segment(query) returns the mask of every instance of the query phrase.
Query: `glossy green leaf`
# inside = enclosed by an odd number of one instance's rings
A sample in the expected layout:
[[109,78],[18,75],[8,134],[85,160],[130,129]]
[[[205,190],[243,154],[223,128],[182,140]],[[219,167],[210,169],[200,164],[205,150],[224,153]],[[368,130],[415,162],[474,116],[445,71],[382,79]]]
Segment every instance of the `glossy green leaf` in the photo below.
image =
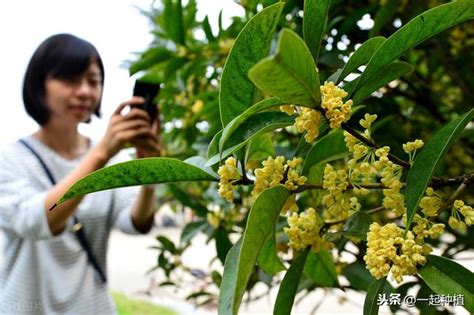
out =
[[206,153],[206,157],[208,160],[219,153],[219,145],[220,139],[222,135],[223,130],[220,130],[219,132],[215,134],[208,146],[207,152]]
[[238,242],[232,246],[228,253],[225,261],[221,284],[219,293],[218,306],[218,314],[230,315],[233,314],[234,302],[235,304],[234,297],[237,284],[236,278],[237,280],[239,261],[239,256],[241,248],[242,242],[242,238],[240,238]]
[[370,225],[372,224],[372,220],[369,214],[362,211],[358,211],[349,217],[344,225],[343,230],[343,235],[347,237],[354,237],[362,240],[366,240],[366,236],[369,230]]
[[367,83],[363,86],[352,96],[353,104],[356,105],[358,104],[367,97],[373,92],[404,75],[413,71],[414,67],[408,63],[399,61],[394,61],[385,67],[379,72],[373,76],[373,80]]
[[294,116],[289,116],[285,113],[278,111],[274,111],[272,112],[263,112],[252,116],[238,127],[226,143],[223,151],[220,155],[219,153],[211,157],[208,161],[206,165],[207,166],[213,165],[217,163],[242,147],[255,137],[263,134],[269,131],[288,126],[294,124]]
[[[219,310],[219,314],[237,314],[242,298],[256,262],[264,243],[268,236],[274,229],[275,223],[286,200],[289,195],[289,191],[284,187],[280,185],[275,187],[264,190],[257,198],[252,207],[249,214],[246,227],[243,236],[240,250],[237,256],[231,250],[225,262],[231,265],[224,268],[224,279],[228,278],[230,273],[233,278],[227,281],[225,287],[223,284],[220,289]],[[233,261],[229,261],[229,256],[233,257]]]
[[304,3],[303,30],[303,36],[306,43],[313,57],[313,60],[318,61],[319,52],[327,21],[329,8],[332,0],[305,0]]
[[407,176],[407,185],[405,190],[407,214],[407,229],[409,228],[417,209],[419,203],[437,167],[451,146],[465,127],[474,117],[474,109],[471,109],[470,111],[459,117],[451,121],[435,134],[416,157],[414,162]]
[[286,273],[280,285],[274,307],[273,314],[278,315],[282,315],[291,314],[291,310],[293,306],[298,287],[303,271],[308,254],[310,250],[310,247],[308,247],[295,259]]
[[258,264],[263,271],[269,275],[274,275],[279,272],[286,269],[277,254],[275,235],[275,229],[269,233],[267,238],[264,243],[259,256],[258,257]]
[[385,41],[382,44],[369,61],[365,70],[362,74],[354,91],[355,92],[367,83],[373,80],[374,76],[387,65],[398,58],[408,50],[437,34],[455,25],[474,17],[474,1],[470,0],[458,0],[460,1],[451,2],[434,8],[420,14],[398,30]]
[[322,163],[326,163],[332,161],[342,158],[348,155],[349,153],[344,140],[344,136],[342,130],[337,130],[339,131],[332,132],[319,139],[312,147],[309,151],[305,159],[302,172],[305,176],[309,171],[312,166]]
[[231,120],[239,115],[260,99],[261,93],[248,78],[247,74],[251,67],[268,54],[269,49],[272,37],[284,5],[283,3],[278,3],[264,9],[256,15],[249,21],[238,35],[226,61],[223,71],[220,86],[219,101],[221,121],[224,128]]
[[371,283],[367,292],[364,304],[363,314],[366,315],[378,315],[378,313],[379,305],[377,305],[377,301],[378,295],[382,293],[386,282],[386,278],[381,278],[383,279],[376,280]]
[[176,44],[185,45],[185,33],[183,19],[183,10],[181,0],[164,0],[163,22],[163,26],[167,34]]
[[198,220],[200,221],[196,221],[188,223],[183,229],[181,233],[180,242],[181,245],[185,245],[185,244],[190,242],[198,233],[202,231],[209,226],[209,225],[206,220]]
[[316,284],[320,286],[327,287],[335,287],[339,285],[336,268],[331,254],[328,250],[322,249],[317,253],[311,252],[308,256],[304,269],[304,274],[309,278]]
[[233,119],[227,124],[223,130],[222,135],[219,142],[219,150],[221,153],[224,147],[225,143],[238,127],[250,117],[255,114],[266,109],[286,104],[280,100],[276,98],[269,98],[255,104],[247,109],[241,114]]
[[275,153],[274,144],[271,137],[268,133],[253,138],[250,142],[247,149],[245,161],[266,159],[269,156],[273,156]]
[[374,53],[385,40],[385,38],[380,36],[381,37],[375,37],[369,39],[365,42],[356,50],[354,52],[349,59],[342,70],[337,76],[334,81],[337,83],[341,82],[346,76],[353,72],[359,67],[366,64],[370,59]]
[[308,48],[302,39],[294,32],[288,29],[283,29],[280,34],[277,53],[275,56],[269,57],[264,59],[251,68],[248,74],[253,83],[263,91],[281,99],[284,102],[312,107],[316,107],[320,102],[319,79],[315,63]]
[[195,166],[200,169],[215,177],[216,178],[218,178],[218,174],[211,168],[207,166],[206,165],[207,161],[206,158],[199,156],[194,156],[185,160],[184,162],[191,165]]
[[474,313],[474,275],[471,271],[451,260],[446,258],[432,255],[428,255],[426,265],[418,269],[419,273],[428,286],[436,293],[442,295],[449,295],[453,296],[458,295],[462,295],[464,299],[464,306],[469,312]]
[[110,189],[131,186],[172,182],[189,181],[217,181],[218,179],[197,167],[175,159],[167,158],[145,158],[136,160],[120,163],[101,169],[90,174],[74,183],[64,194],[57,203],[58,205],[70,199],[94,192]]
[[169,59],[173,56],[173,53],[164,47],[154,47],[156,48],[151,48],[141,55],[139,60],[131,64],[129,70],[130,76],[140,71],[149,69],[154,65],[160,63]]

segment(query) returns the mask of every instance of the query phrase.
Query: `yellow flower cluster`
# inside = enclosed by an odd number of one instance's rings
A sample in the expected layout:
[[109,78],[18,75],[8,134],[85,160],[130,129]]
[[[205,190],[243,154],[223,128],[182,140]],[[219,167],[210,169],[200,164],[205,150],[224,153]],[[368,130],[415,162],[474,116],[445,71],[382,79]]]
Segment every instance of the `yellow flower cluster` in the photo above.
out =
[[[319,134],[319,127],[321,116],[320,112],[316,110],[309,108],[304,107],[300,107],[299,110],[298,115],[295,120],[295,124],[294,125],[298,132],[301,133],[306,132],[304,138],[307,143],[311,143],[316,139]],[[295,106],[291,105],[284,105],[280,106],[280,110],[288,114],[288,115],[292,115],[296,113]]]
[[306,131],[304,138],[307,143],[311,143],[316,139],[319,134],[319,126],[321,115],[319,111],[314,110],[310,108],[303,107],[300,111],[300,115],[296,118],[295,122],[295,126],[299,133]]
[[423,147],[424,143],[422,140],[418,139],[416,139],[416,140],[412,142],[408,142],[405,144],[403,144],[403,149],[406,153],[410,153],[415,151]]
[[398,227],[396,224],[392,223],[381,226],[377,223],[372,223],[367,237],[367,252],[364,258],[367,268],[376,279],[384,278],[391,270],[392,278],[399,283],[402,282],[404,275],[415,275],[417,270],[417,265],[424,265],[426,262],[426,256],[432,249],[428,246],[423,246],[416,243],[413,233],[409,230],[404,236],[404,230]]
[[[466,231],[467,226],[471,226],[474,222],[474,211],[472,207],[467,205],[461,200],[456,200],[450,217],[448,223],[453,229],[457,229],[461,231]],[[461,218],[460,213],[464,216],[464,220]]]
[[326,164],[323,175],[323,188],[329,192],[322,199],[322,203],[327,207],[323,213],[324,219],[332,221],[346,219],[349,215],[351,210],[356,211],[360,210],[361,205],[359,203],[357,197],[349,197],[343,192],[349,187],[348,176],[346,170],[335,170],[330,164]]
[[284,183],[285,187],[291,190],[295,190],[300,185],[305,185],[307,178],[304,176],[300,176],[298,170],[299,165],[302,163],[302,159],[296,157],[289,161],[285,164],[286,159],[282,156],[275,157],[277,158],[269,157],[266,161],[262,161],[263,167],[255,170],[255,178],[254,187],[251,194],[254,197],[258,196],[262,191],[268,188],[273,187],[279,184],[283,181],[286,171],[286,180]]
[[325,109],[326,118],[330,121],[330,128],[339,128],[342,123],[346,121],[350,118],[351,112],[352,100],[349,100],[343,103],[342,99],[346,97],[348,93],[342,89],[338,87],[332,82],[326,82],[320,89],[322,96],[322,100],[321,107]]
[[423,218],[418,214],[414,216],[413,222],[416,223],[412,230],[416,237],[417,243],[423,243],[425,238],[429,237],[433,239],[437,239],[444,231],[445,225],[441,223],[439,224],[434,224],[430,222],[427,218]]
[[426,196],[423,197],[420,202],[420,209],[421,207],[423,213],[428,217],[433,217],[437,216],[438,212],[440,209],[442,205],[442,200],[440,196],[434,192],[434,190],[430,187],[428,187],[426,191]]
[[321,248],[328,249],[332,248],[332,244],[320,236],[320,230],[323,224],[322,220],[317,214],[315,208],[309,208],[299,214],[295,212],[290,215],[287,219],[289,226],[284,228],[284,233],[286,233],[289,239],[288,245],[296,251],[300,251],[306,248],[307,246],[311,246],[311,248],[314,252],[318,252]]
[[398,217],[405,213],[406,209],[404,205],[404,196],[401,192],[402,184],[400,180],[402,175],[402,168],[388,159],[388,155],[391,147],[386,146],[376,150],[375,155],[379,158],[374,163],[375,168],[380,172],[381,182],[386,187],[383,191],[384,198],[383,201],[384,208],[393,210]]
[[219,187],[218,194],[229,202],[233,202],[233,183],[241,178],[236,165],[236,161],[234,157],[230,157],[224,162],[226,163],[218,168],[218,174],[220,177]]
[[280,105],[280,110],[286,113],[291,116],[291,115],[295,114],[296,110],[295,111],[295,106],[291,105],[282,105],[281,107]]

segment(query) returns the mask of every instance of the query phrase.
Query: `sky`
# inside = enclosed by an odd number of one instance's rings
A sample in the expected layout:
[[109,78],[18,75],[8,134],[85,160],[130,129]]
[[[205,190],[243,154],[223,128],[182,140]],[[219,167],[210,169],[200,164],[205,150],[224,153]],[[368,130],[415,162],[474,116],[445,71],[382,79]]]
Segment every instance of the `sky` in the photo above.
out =
[[[97,141],[103,135],[110,115],[119,103],[131,98],[134,79],[129,77],[127,69],[122,66],[125,60],[133,60],[134,54],[147,48],[152,39],[150,32],[151,28],[148,21],[137,8],[147,9],[151,6],[152,0],[122,0],[118,1],[104,0],[40,0],[0,1],[0,38],[1,42],[0,57],[0,92],[3,112],[0,113],[0,147],[36,131],[39,127],[25,112],[21,96],[23,78],[28,62],[34,51],[43,40],[56,33],[70,33],[90,41],[98,49],[104,63],[106,76],[102,105],[103,119],[95,119],[89,124],[80,125],[80,131]],[[212,1],[208,0],[198,0],[198,11],[197,20],[201,20],[208,14],[212,26],[216,27],[219,11],[223,10],[224,26],[228,23],[231,16],[239,13],[243,10],[231,0]]]

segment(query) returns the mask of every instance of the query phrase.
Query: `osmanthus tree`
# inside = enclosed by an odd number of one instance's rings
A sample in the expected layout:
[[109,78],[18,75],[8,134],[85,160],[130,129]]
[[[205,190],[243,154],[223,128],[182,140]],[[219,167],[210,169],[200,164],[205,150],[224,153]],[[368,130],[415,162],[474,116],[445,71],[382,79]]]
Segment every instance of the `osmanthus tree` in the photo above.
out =
[[[160,28],[168,31],[156,35],[160,40],[134,65],[136,71],[147,70],[148,79],[163,82],[166,93],[160,97],[170,108],[185,98],[174,98],[184,92],[191,109],[199,99],[210,112],[218,111],[204,118],[215,130],[206,150],[194,149],[198,155],[184,160],[166,157],[135,160],[101,169],[75,183],[58,202],[96,191],[144,184],[205,182],[199,188],[205,197],[187,200],[186,189],[174,190],[176,197],[202,217],[184,227],[181,244],[177,246],[162,236],[158,266],[170,276],[180,257],[195,234],[203,230],[216,240],[216,255],[225,262],[222,276],[214,274],[219,289],[218,314],[237,314],[244,295],[260,280],[279,287],[274,306],[274,314],[290,314],[297,294],[322,288],[367,291],[364,314],[377,314],[380,294],[399,293],[403,298],[411,288],[418,288],[418,298],[440,295],[450,299],[444,310],[452,310],[453,303],[461,304],[470,312],[474,312],[474,274],[453,260],[456,254],[473,249],[474,179],[472,156],[474,110],[468,97],[472,90],[472,72],[454,67],[465,52],[457,40],[468,45],[469,28],[464,25],[474,18],[474,0],[460,0],[436,6],[413,16],[395,1],[364,5],[350,22],[354,24],[367,12],[376,10],[372,36],[385,32],[385,24],[400,13],[402,25],[388,36],[369,37],[349,56],[335,56],[328,50],[329,38],[352,33],[352,28],[330,13],[343,11],[341,1],[307,0],[302,5],[272,1],[241,1],[248,11],[227,34],[222,30],[217,40],[205,19],[207,41],[196,40],[183,26],[198,22],[180,23],[193,8],[193,1],[183,8],[180,1],[167,0]],[[209,72],[190,90],[182,87],[187,77],[174,59],[154,59],[152,51],[165,51],[168,56],[182,55],[181,66],[186,67],[212,44],[217,48],[202,59],[203,64],[187,73]],[[433,50],[439,51],[435,35],[448,30],[452,33],[439,45],[449,50],[433,53],[434,65],[430,60],[430,51],[420,50],[435,37]],[[232,46],[227,57],[216,42],[230,39]],[[415,305],[424,313],[437,312],[434,307],[420,301]],[[459,90],[450,82],[448,73],[459,73]],[[225,66],[208,64],[225,57]],[[195,119],[183,110],[180,119]],[[446,88],[456,95],[454,99],[441,90]],[[394,311],[411,305],[392,305]],[[199,46],[192,59],[186,54]],[[435,99],[431,96],[431,91],[442,93]],[[449,55],[447,65],[439,59]],[[464,60],[466,69],[473,66]],[[236,28],[239,36],[232,40]],[[350,262],[342,256],[353,256]],[[165,44],[170,38],[174,45]]]

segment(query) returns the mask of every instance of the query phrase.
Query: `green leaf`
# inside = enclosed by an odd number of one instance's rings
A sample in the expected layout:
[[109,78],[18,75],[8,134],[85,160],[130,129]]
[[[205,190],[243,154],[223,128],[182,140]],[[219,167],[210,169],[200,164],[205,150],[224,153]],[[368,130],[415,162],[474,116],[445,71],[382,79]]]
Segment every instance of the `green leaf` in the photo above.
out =
[[222,134],[223,130],[221,130],[215,134],[208,146],[207,150],[206,157],[208,160],[219,153],[219,145],[220,139],[222,136]]
[[385,38],[380,36],[381,37],[375,37],[369,39],[365,42],[356,50],[354,52],[351,56],[338,76],[334,80],[336,84],[340,82],[348,75],[353,72],[359,67],[366,64],[370,59],[374,53],[385,40]]
[[240,238],[238,242],[230,249],[225,260],[224,269],[219,293],[218,306],[218,314],[233,314],[234,303],[234,297],[235,291],[237,287],[237,281],[239,262],[238,260],[242,244],[242,238]]
[[278,45],[278,50],[275,56],[266,58],[251,68],[248,74],[253,83],[263,91],[279,98],[284,102],[312,107],[316,107],[320,102],[320,92],[319,79],[315,63],[308,48],[302,39],[294,32],[288,29],[283,29],[280,34]]
[[360,261],[356,261],[345,268],[342,274],[347,278],[353,288],[357,290],[367,291],[371,283],[375,280],[368,270],[366,268],[365,264],[361,263]]
[[320,286],[327,287],[334,287],[339,285],[336,268],[331,254],[328,250],[322,249],[317,253],[311,252],[308,257],[305,264],[304,271],[305,275],[309,278],[316,284]]
[[[399,61],[395,61],[383,68],[383,70],[374,75],[372,80],[363,86],[352,96],[353,104],[356,105],[358,104],[367,97],[373,92],[404,75],[413,71],[414,67],[408,63]],[[346,90],[346,86],[343,88],[347,91],[350,91],[350,89]],[[356,85],[358,80],[355,81]]]
[[375,36],[380,33],[381,28],[386,24],[389,22],[393,21],[393,18],[398,9],[399,1],[397,0],[388,0],[385,4],[380,7],[375,16],[374,21],[374,25],[370,31],[369,33],[369,37],[371,37]]
[[145,158],[136,160],[119,163],[101,169],[90,174],[74,183],[64,194],[57,203],[57,205],[61,204],[67,200],[94,192],[110,189],[131,186],[186,181],[218,181],[217,178],[194,166],[178,160],[169,158]]
[[202,220],[198,221],[188,223],[184,228],[183,228],[180,239],[180,245],[184,245],[190,242],[198,233],[202,231],[207,227],[209,226],[209,225],[206,220]]
[[438,165],[451,146],[465,127],[474,117],[474,109],[471,109],[469,112],[453,120],[436,133],[416,157],[414,162],[407,176],[407,185],[405,190],[407,214],[407,229],[409,229],[419,203],[424,194],[427,187]]
[[346,222],[343,228],[343,235],[347,237],[354,237],[362,240],[366,240],[366,236],[369,230],[369,228],[372,222],[370,215],[362,211],[358,211],[349,217]]
[[275,229],[269,233],[267,238],[265,241],[258,258],[258,264],[263,270],[263,271],[269,275],[274,275],[279,272],[286,269],[277,254],[275,235]]
[[219,101],[221,121],[224,128],[234,117],[239,115],[254,103],[260,99],[261,93],[252,83],[248,78],[247,74],[251,67],[268,54],[271,40],[284,5],[283,3],[278,3],[264,9],[252,18],[245,26],[239,34],[230,52],[223,70],[221,82],[220,86]]
[[198,216],[202,218],[206,218],[208,211],[207,207],[196,197],[189,194],[185,191],[183,189],[179,188],[177,184],[172,183],[168,183],[168,187],[169,191],[173,194],[173,197],[183,205],[192,209],[196,214]]
[[400,57],[403,53],[435,35],[449,28],[466,20],[474,17],[474,1],[470,0],[462,0],[445,4],[422,13],[413,19],[388,38],[378,49],[368,63],[366,69],[359,78],[358,83],[353,92],[353,93],[370,81],[372,81],[375,75],[393,61]]
[[166,237],[161,235],[156,237],[156,238],[163,246],[163,248],[173,254],[177,253],[177,250],[173,242]]
[[217,257],[218,257],[220,261],[224,264],[227,255],[232,246],[232,244],[229,238],[228,233],[223,227],[219,227],[215,232],[215,236]]
[[164,29],[171,40],[173,40],[176,44],[185,45],[185,35],[183,19],[183,12],[181,0],[165,0],[164,5],[164,10],[162,15],[163,21],[163,25]]
[[273,314],[278,315],[291,314],[291,311],[297,291],[300,280],[307,257],[311,247],[307,247],[293,262],[284,277],[280,285],[274,307]]
[[149,69],[154,65],[162,62],[167,60],[173,56],[173,53],[164,47],[155,47],[151,48],[141,55],[140,59],[137,61],[132,63],[129,69],[130,76],[140,71]]
[[[274,229],[276,221],[285,202],[289,195],[289,191],[284,186],[280,185],[265,190],[258,196],[251,209],[248,218],[246,228],[243,234],[241,246],[237,256],[231,251],[228,256],[224,270],[224,280],[227,282],[220,287],[219,309],[219,314],[237,314],[244,293],[260,252],[268,236]],[[233,260],[228,260],[230,256]],[[227,266],[228,262],[231,265]]]
[[211,42],[215,41],[215,38],[213,34],[212,29],[210,25],[208,15],[207,17],[207,14],[202,23],[204,32],[205,32],[206,38],[207,38],[209,42]]
[[280,100],[276,98],[269,98],[255,104],[247,109],[241,114],[233,119],[227,124],[223,130],[222,135],[219,142],[219,150],[221,153],[224,147],[225,143],[238,127],[243,123],[250,117],[255,114],[259,112],[269,108],[286,104]]
[[312,166],[322,163],[327,163],[341,158],[347,156],[349,153],[344,140],[343,130],[337,130],[339,131],[332,132],[321,138],[315,143],[309,151],[305,159],[302,172],[304,175],[307,174]]
[[376,280],[371,283],[367,292],[366,298],[365,298],[363,314],[366,315],[377,315],[378,313],[379,306],[377,305],[377,301],[378,295],[382,293],[386,282],[386,278],[381,278],[383,279]]
[[249,143],[246,155],[245,161],[266,159],[269,156],[273,156],[275,153],[274,146],[271,135],[267,134],[262,135],[254,138]]
[[419,273],[428,286],[436,293],[442,295],[462,295],[464,298],[464,306],[470,313],[474,313],[474,275],[471,271],[449,259],[442,257],[432,255],[428,255],[426,265],[418,269]]
[[206,158],[199,156],[194,156],[185,160],[184,162],[189,164],[195,166],[200,169],[207,173],[216,178],[218,178],[218,174],[214,172],[214,170],[206,165],[207,161]]
[[255,137],[263,134],[269,131],[288,126],[294,124],[294,116],[289,116],[285,113],[278,111],[274,111],[272,112],[263,112],[252,116],[238,127],[226,143],[223,151],[220,155],[219,153],[211,157],[206,164],[206,166],[214,165],[242,147]]
[[315,62],[317,62],[321,45],[322,40],[326,26],[328,15],[329,8],[332,0],[305,0],[304,3],[303,30],[303,36],[306,43],[312,55]]

